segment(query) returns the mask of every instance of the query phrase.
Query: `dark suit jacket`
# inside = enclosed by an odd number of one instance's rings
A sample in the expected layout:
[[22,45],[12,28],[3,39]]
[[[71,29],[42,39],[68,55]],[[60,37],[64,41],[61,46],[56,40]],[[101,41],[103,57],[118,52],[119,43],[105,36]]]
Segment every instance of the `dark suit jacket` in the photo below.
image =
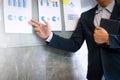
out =
[[[101,50],[101,57],[103,69],[105,78],[107,79],[105,80],[120,80],[120,28],[119,31],[117,35],[113,34],[109,34],[109,46],[107,47],[102,47]],[[120,3],[117,3],[117,1],[113,10],[112,14],[110,18],[116,20],[120,21]]]
[[[80,49],[80,48],[83,43],[85,39],[86,40],[88,51],[88,67],[87,78],[90,80],[101,80],[101,78],[103,74],[103,69],[104,71],[104,73],[107,80],[115,80],[120,80],[120,78],[119,79],[117,78],[120,77],[120,41],[120,35],[109,34],[110,38],[109,45],[110,46],[106,45],[107,47],[99,45],[96,44],[93,37],[95,27],[93,23],[95,14],[96,9],[97,11],[97,6],[95,6],[95,7],[83,13],[82,14],[78,22],[76,29],[73,33],[70,39],[66,39],[59,36],[55,34],[54,34],[52,39],[48,45],[49,45],[56,48],[68,51],[74,52]],[[116,19],[120,20],[120,4],[116,2],[114,9],[111,16],[111,19]],[[114,70],[115,68],[115,72]],[[111,76],[113,77],[110,77]]]

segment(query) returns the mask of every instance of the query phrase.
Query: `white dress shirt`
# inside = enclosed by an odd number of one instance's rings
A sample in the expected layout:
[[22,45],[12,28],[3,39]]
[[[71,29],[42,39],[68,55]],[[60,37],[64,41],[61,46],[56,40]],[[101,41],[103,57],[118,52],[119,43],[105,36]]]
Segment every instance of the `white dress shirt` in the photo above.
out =
[[113,10],[115,3],[115,1],[113,0],[112,3],[111,3],[106,7],[104,8],[99,5],[98,6],[98,10],[97,8],[96,14],[94,20],[94,25],[96,26],[100,26],[101,17],[102,18],[110,19],[111,14]]
[[[101,18],[111,19],[110,18],[111,14],[113,10],[115,3],[115,1],[113,0],[113,2],[108,5],[108,6],[104,8],[99,5],[98,4],[98,9],[96,10],[96,14],[94,20],[94,25],[96,26],[100,26],[100,22]],[[49,37],[47,37],[49,38],[45,40],[48,42],[50,42],[53,36],[53,32],[51,32]]]

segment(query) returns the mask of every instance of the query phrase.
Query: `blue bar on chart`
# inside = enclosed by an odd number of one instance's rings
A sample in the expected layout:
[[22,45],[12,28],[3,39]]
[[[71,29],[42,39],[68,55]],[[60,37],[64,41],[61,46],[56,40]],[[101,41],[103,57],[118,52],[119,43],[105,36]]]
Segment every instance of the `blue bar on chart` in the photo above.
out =
[[12,6],[12,1],[10,0],[8,0],[8,5],[11,6]]
[[21,2],[22,4],[21,0],[18,0],[18,7],[22,7],[22,5]]
[[56,0],[55,4],[57,8],[58,6],[58,2]]
[[8,6],[19,7],[26,8],[27,6],[27,1],[25,0],[8,0]]
[[17,1],[15,0],[13,0],[13,6],[16,7],[17,5]]
[[47,0],[46,1],[47,6],[49,6],[49,1]]
[[27,5],[27,4],[26,0],[23,0],[23,7],[24,9]]
[[43,6],[43,0],[41,0],[40,3],[41,6]]

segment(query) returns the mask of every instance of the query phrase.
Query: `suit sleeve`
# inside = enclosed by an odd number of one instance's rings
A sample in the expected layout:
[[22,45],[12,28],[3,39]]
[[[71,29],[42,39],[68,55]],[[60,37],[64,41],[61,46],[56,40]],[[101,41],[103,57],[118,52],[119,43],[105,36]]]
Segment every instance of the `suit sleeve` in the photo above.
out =
[[109,37],[109,48],[116,49],[120,49],[120,35],[116,35],[110,34]]
[[78,50],[78,48],[79,50],[84,41],[84,36],[82,28],[82,21],[81,23],[82,19],[83,18],[79,19],[77,26],[71,37],[68,39],[61,37],[55,34],[53,34],[53,38],[52,39],[49,43],[48,45],[49,45],[55,48],[67,51],[72,52],[74,52]]

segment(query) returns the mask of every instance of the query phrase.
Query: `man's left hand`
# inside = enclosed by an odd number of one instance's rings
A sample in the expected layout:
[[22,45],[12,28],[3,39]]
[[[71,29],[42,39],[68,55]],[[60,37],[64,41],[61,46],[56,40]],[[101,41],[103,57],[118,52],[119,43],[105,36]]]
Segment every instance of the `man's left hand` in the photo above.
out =
[[108,33],[104,28],[100,27],[96,27],[94,31],[94,39],[97,44],[99,44],[108,43],[109,41],[109,34]]

